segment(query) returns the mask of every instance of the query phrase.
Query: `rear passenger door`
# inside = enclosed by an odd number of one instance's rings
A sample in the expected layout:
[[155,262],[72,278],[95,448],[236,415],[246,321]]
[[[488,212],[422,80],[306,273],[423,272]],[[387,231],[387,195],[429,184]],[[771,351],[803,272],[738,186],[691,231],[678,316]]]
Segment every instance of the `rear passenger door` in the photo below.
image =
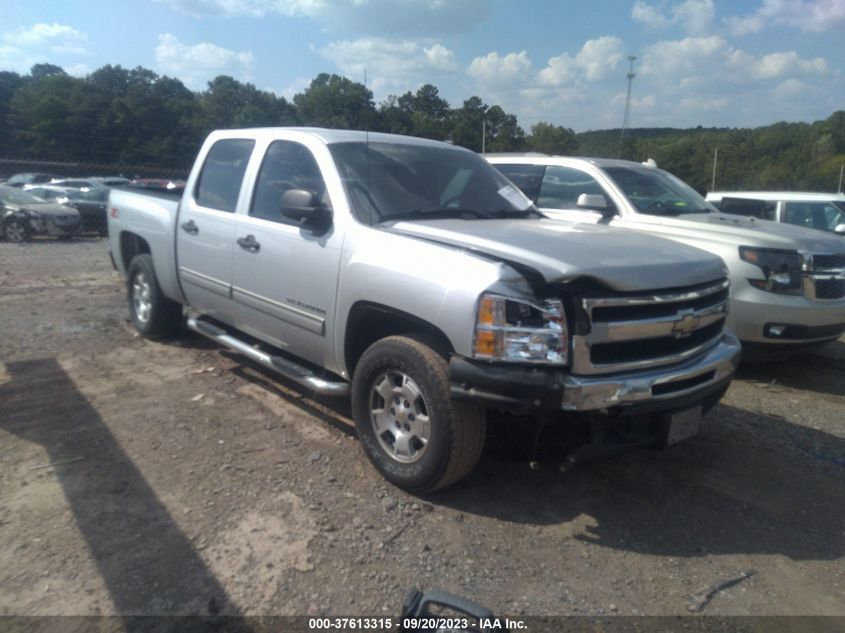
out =
[[232,138],[216,140],[207,153],[200,174],[193,189],[180,206],[176,229],[177,262],[181,284],[189,304],[198,310],[230,324],[233,318],[231,263],[236,227],[235,213],[241,202],[244,174],[254,147],[254,140]]

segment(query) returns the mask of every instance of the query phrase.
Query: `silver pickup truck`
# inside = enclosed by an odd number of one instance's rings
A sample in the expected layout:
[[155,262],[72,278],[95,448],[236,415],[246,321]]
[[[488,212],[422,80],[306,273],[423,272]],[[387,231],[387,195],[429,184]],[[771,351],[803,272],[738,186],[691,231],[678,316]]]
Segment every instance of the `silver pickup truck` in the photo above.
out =
[[203,144],[180,201],[114,189],[109,202],[109,242],[114,265],[126,276],[129,308],[136,329],[148,338],[174,334],[187,307],[189,327],[306,387],[312,394],[351,396],[356,427],[367,456],[389,481],[414,492],[430,491],[461,479],[475,466],[483,447],[486,409],[543,413],[619,430],[637,429],[652,444],[672,444],[696,433],[702,416],[725,392],[738,362],[739,342],[725,326],[730,287],[723,262],[709,253],[662,239],[600,227],[572,225],[543,218],[525,196],[478,155],[445,143],[385,134],[298,128],[214,131]]
[[794,226],[720,212],[686,184],[653,164],[607,159],[535,155],[489,155],[488,160],[522,189],[547,216],[574,222],[602,223],[622,229],[664,237],[712,252],[724,259],[731,274],[732,299],[728,324],[742,342],[744,360],[765,360],[823,345],[845,333],[845,243],[840,237]]

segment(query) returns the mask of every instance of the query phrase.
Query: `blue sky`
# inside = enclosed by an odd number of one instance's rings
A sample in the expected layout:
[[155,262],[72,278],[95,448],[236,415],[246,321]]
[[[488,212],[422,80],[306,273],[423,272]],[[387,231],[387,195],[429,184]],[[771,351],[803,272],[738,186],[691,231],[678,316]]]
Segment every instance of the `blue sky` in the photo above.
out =
[[191,89],[200,90],[217,74],[226,74],[290,98],[320,72],[338,73],[362,82],[365,70],[377,102],[431,82],[453,106],[474,94],[515,114],[524,128],[540,120],[581,130],[620,127],[624,110],[628,54],[636,56],[631,115],[632,127],[757,126],[779,121],[814,121],[845,107],[845,0],[596,0],[592,2],[528,0],[121,0],[94,3],[89,0],[4,0],[0,40],[0,69],[26,73],[33,63],[54,62],[79,77],[108,63],[128,67],[143,66],[180,79]]

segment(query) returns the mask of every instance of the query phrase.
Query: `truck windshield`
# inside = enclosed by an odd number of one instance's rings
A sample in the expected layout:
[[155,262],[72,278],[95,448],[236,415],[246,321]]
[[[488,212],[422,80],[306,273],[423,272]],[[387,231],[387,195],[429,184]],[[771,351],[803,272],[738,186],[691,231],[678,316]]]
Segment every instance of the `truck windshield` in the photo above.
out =
[[716,210],[708,203],[692,188],[668,173],[649,168],[608,167],[603,170],[611,177],[640,213],[671,216],[696,213],[708,213]]
[[375,224],[403,219],[422,220],[449,217],[467,219],[540,216],[529,199],[477,154],[455,148],[396,143],[344,142],[329,145],[355,215],[362,223]]

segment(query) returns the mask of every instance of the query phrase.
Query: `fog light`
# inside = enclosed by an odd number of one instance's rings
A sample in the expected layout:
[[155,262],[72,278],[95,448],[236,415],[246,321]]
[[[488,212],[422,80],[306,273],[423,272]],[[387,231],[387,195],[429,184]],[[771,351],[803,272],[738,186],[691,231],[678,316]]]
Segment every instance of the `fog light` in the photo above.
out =
[[767,337],[778,338],[784,335],[788,326],[780,324],[771,324],[766,326],[765,334]]

